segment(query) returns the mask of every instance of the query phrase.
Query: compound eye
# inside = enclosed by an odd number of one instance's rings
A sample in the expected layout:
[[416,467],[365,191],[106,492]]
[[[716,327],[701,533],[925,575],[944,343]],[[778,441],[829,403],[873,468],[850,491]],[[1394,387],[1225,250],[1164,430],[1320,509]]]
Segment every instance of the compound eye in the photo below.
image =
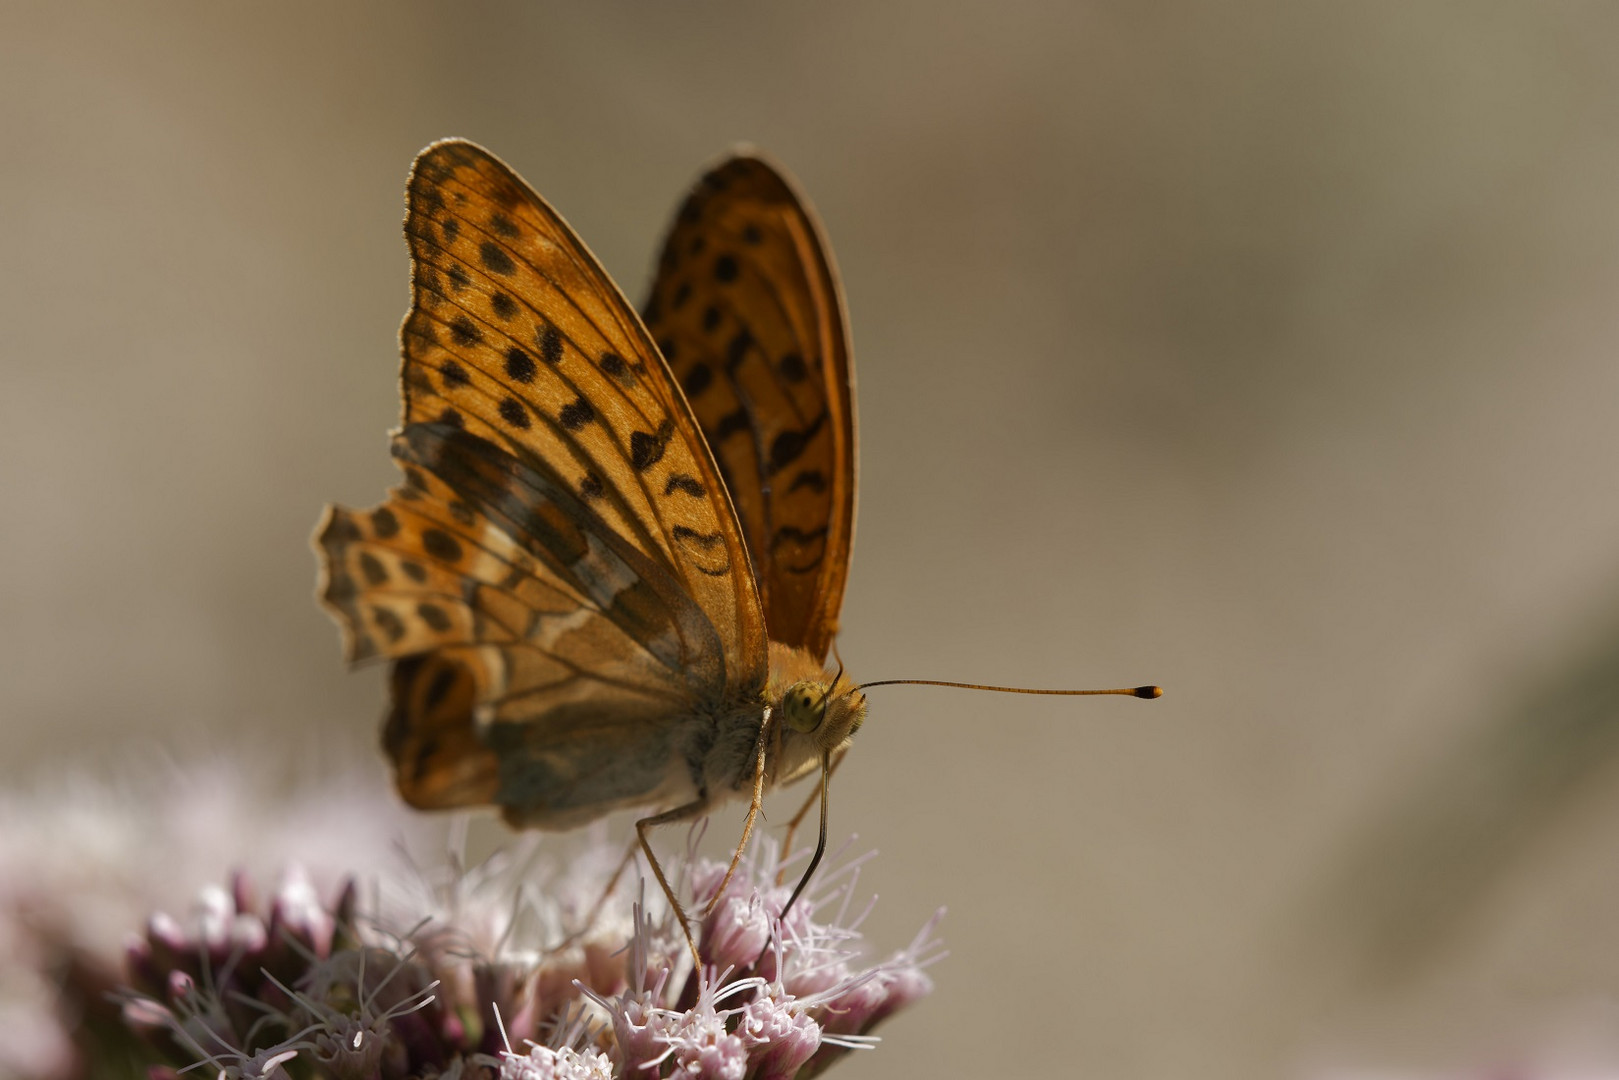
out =
[[784,707],[787,722],[794,730],[805,733],[812,732],[821,725],[825,710],[821,705],[821,698],[810,685],[802,685],[789,690],[785,698]]

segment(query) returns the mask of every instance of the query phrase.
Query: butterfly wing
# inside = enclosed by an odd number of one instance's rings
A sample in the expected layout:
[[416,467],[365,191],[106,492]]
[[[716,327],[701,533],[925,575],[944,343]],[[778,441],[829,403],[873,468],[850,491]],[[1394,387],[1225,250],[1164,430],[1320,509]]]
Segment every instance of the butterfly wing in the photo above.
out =
[[474,144],[453,140],[432,145],[417,158],[409,183],[406,231],[413,259],[413,304],[401,330],[403,425],[392,447],[407,477],[382,506],[363,514],[332,507],[315,539],[323,564],[322,600],[342,625],[349,658],[393,657],[391,710],[384,738],[407,801],[437,807],[498,802],[516,822],[563,828],[621,806],[660,802],[691,779],[679,725],[764,685],[767,639],[743,537],[701,432],[639,319],[609,277],[565,222],[508,167]]
[[747,541],[771,639],[803,648],[822,660],[835,634],[849,565],[854,523],[856,464],[853,376],[842,295],[828,245],[812,210],[780,170],[757,156],[741,153],[707,172],[680,208],[666,240],[644,318],[676,375],[723,474]]

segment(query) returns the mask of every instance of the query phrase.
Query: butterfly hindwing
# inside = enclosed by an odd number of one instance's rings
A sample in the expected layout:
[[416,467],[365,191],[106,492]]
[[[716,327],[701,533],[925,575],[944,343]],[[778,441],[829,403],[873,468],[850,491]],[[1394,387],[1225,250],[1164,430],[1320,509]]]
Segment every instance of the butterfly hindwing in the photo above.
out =
[[[621,686],[574,684],[572,695],[539,700],[540,689],[556,683],[542,654],[519,646],[450,647],[402,659],[390,671],[391,706],[382,741],[396,765],[397,786],[408,803],[424,810],[498,804],[510,824],[563,830],[615,809],[663,802],[690,767],[676,743],[688,733],[669,721],[669,699]],[[483,678],[497,672],[505,691],[491,703],[481,703]],[[466,720],[487,708],[488,716],[472,724]]]
[[644,317],[691,405],[723,474],[748,542],[771,638],[824,658],[837,626],[853,537],[856,457],[852,370],[841,292],[828,248],[812,210],[779,169],[757,156],[742,153],[709,170],[684,202],[666,239]]

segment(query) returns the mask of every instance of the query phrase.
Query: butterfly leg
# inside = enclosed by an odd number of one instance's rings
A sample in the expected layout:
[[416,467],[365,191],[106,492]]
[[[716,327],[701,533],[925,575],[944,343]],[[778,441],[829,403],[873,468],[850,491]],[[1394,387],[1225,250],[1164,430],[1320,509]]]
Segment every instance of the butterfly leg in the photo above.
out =
[[744,853],[762,805],[764,792],[768,734],[770,725],[770,713],[767,711],[758,736],[756,748],[756,762],[753,791],[749,809],[746,816],[741,838],[726,873],[702,913],[705,918],[714,910],[724,893]]
[[695,970],[701,971],[702,963],[687,917],[658,860],[652,850],[648,836],[650,829],[656,826],[687,820],[701,815],[709,808],[711,801],[705,792],[692,802],[636,821],[636,828],[640,847],[645,854],[657,881],[672,907],[681,925],[694,961]]
[[[782,854],[784,858],[791,853],[796,830],[810,809],[820,797],[819,788],[811,791],[801,807],[788,823],[783,837]],[[833,759],[827,775],[829,779],[844,759],[847,751],[843,750]],[[778,871],[776,883],[779,886],[785,884],[785,868]]]

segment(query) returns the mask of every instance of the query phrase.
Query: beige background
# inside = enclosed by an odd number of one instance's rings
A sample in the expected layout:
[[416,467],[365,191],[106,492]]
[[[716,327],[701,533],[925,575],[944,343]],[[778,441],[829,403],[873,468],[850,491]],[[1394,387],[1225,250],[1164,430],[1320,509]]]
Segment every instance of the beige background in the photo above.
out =
[[1294,1077],[1336,1061],[1408,1066],[1480,1061],[1576,1026],[1619,1035],[1619,1014],[1603,1004],[1619,973],[1619,793],[1611,760],[1619,728],[1619,303],[1619,11],[1606,4],[424,4],[131,4],[8,3],[0,14],[0,491],[0,658],[9,783],[76,756],[117,756],[134,743],[215,744],[255,730],[371,747],[381,676],[341,670],[335,630],[314,607],[308,534],[323,501],[370,504],[393,478],[383,434],[396,418],[394,333],[407,301],[402,186],[414,151],[452,133],[483,141],[546,193],[637,297],[666,215],[703,162],[740,138],[761,144],[794,169],[824,215],[850,294],[864,442],[859,536],[841,650],[859,678],[926,676],[1064,686],[1161,681],[1164,701],[1058,702],[907,689],[873,692],[873,716],[835,787],[833,826],[884,852],[864,880],[883,895],[871,931],[895,946],[939,903],[950,906],[938,991],[842,1076]]

